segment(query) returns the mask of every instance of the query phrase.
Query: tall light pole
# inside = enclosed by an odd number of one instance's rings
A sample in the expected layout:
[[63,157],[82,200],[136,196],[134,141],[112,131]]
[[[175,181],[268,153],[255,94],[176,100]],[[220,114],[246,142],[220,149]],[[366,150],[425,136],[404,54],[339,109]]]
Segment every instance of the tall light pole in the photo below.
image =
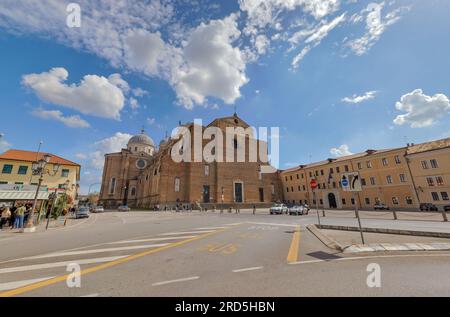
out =
[[60,164],[53,164],[53,170],[51,171],[46,168],[49,163],[51,159],[51,155],[45,154],[42,159],[32,163],[32,174],[35,176],[39,176],[39,178],[35,196],[31,212],[30,213],[25,227],[24,232],[35,232],[34,219],[34,215],[37,203],[40,188],[42,184],[44,175],[55,176],[59,170]]

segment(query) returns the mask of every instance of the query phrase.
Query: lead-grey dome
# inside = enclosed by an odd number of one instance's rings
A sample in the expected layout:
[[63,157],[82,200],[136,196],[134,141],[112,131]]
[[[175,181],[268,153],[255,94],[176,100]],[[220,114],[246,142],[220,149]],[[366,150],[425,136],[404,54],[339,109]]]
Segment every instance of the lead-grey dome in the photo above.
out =
[[154,141],[146,134],[144,130],[142,130],[140,134],[134,136],[129,140],[128,144],[137,144],[149,146],[154,147]]

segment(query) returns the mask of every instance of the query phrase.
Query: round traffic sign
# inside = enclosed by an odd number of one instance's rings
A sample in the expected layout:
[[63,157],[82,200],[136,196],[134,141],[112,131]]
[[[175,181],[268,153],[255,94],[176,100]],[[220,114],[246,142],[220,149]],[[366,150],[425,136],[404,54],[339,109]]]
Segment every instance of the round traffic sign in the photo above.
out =
[[347,178],[343,178],[341,182],[341,183],[343,187],[347,187],[349,184],[349,182]]
[[312,179],[310,183],[310,185],[312,189],[316,189],[318,186],[318,184],[316,180],[314,179]]

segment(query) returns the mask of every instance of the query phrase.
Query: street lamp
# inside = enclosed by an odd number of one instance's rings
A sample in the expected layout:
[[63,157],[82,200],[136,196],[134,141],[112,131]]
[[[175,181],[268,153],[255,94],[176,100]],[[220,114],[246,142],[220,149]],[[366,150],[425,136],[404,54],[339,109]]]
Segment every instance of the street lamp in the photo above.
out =
[[51,155],[45,154],[41,159],[37,161],[32,163],[32,176],[39,176],[38,184],[36,190],[35,196],[31,212],[30,213],[25,227],[24,232],[35,232],[34,219],[34,215],[37,203],[40,188],[42,184],[44,175],[55,176],[60,168],[60,164],[57,163],[53,164],[53,170],[51,171],[45,167],[49,164],[51,160]]

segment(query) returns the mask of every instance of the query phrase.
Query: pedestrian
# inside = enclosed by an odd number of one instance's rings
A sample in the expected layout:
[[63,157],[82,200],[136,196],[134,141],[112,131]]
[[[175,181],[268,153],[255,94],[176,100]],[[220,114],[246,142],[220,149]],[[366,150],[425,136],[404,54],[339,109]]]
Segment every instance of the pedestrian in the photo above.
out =
[[7,222],[10,218],[11,217],[11,213],[9,207],[5,207],[2,211],[1,214],[0,225],[0,229],[3,229],[3,227]]
[[25,206],[21,205],[20,204],[15,213],[16,218],[15,216],[14,228],[17,229],[22,229],[24,224],[24,217],[26,209]]
[[13,207],[10,209],[11,213],[10,221],[9,226],[10,224],[11,229],[13,229],[15,221],[17,207],[14,204]]
[[253,215],[257,214],[256,213],[256,205],[253,205]]

